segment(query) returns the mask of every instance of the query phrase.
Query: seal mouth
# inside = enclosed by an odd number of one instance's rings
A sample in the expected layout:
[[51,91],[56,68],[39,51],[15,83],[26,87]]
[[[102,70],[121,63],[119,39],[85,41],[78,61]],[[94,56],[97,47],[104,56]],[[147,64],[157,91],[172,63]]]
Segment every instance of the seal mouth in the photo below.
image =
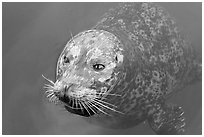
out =
[[[97,111],[96,107],[91,106],[89,102],[88,104],[86,101],[75,99],[77,98],[70,97],[65,95],[57,98],[65,104],[64,106],[67,111],[71,113],[81,115],[79,116],[89,117],[97,113]],[[98,108],[100,107],[98,106],[97,106]]]

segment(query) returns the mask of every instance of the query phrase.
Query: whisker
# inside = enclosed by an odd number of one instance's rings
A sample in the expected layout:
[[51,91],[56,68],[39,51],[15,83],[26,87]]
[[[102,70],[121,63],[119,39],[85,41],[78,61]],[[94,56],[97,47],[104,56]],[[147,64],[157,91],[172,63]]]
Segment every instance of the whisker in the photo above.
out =
[[47,86],[53,87],[54,86],[47,84],[43,84]]
[[80,101],[79,102],[80,108],[84,114],[83,108]]
[[91,115],[85,104],[82,102],[81,102],[84,107],[88,113],[89,115],[90,117]]
[[47,98],[48,98],[53,95],[55,94],[52,92],[48,94],[47,93]]
[[46,96],[50,102],[54,102],[56,104],[57,103],[57,99],[58,99],[54,93],[57,91],[54,89],[54,82],[51,80],[47,78],[43,75],[42,76],[43,78],[52,84],[53,85],[47,84],[43,84],[46,86],[42,87],[46,89],[45,94],[48,94]]
[[58,98],[53,94],[50,98],[49,96],[49,101],[52,102],[53,102]]
[[117,108],[118,107],[112,104],[99,99],[95,98],[94,100],[98,101],[102,103],[105,103],[106,104]]
[[45,89],[51,89],[51,87],[45,86],[42,87]]
[[54,94],[49,94],[51,95],[47,96],[48,99],[51,103],[51,98],[53,95]]
[[74,98],[70,98],[72,102],[72,106],[74,109]]
[[93,105],[96,109],[105,114],[109,116],[112,116],[110,115],[104,111],[100,109],[100,108],[93,104],[93,102],[89,102],[88,100],[89,103]]
[[90,102],[84,102],[87,106],[87,107],[91,109],[94,114],[96,114],[98,113],[94,111],[91,106],[93,106],[88,103]]
[[82,109],[80,108],[74,108],[70,106],[65,103],[63,103],[63,104],[72,109],[78,110],[76,109]]
[[53,89],[55,87],[47,84],[45,84],[44,88],[49,88]]
[[69,105],[71,101],[71,100],[70,98],[69,101]]
[[78,107],[78,103],[77,105],[78,100],[76,98],[74,99],[75,101],[76,109]]
[[46,93],[47,92],[54,92],[56,90],[54,89],[48,89],[44,92]]
[[51,80],[47,78],[42,74],[42,77],[49,82],[54,85],[55,83]]
[[104,108],[109,109],[115,112],[117,112],[123,114],[125,114],[112,108],[105,105],[101,103],[96,101],[97,100],[94,100],[92,101]]
[[54,92],[53,90],[48,90],[44,92],[46,93],[45,94],[55,93]]
[[53,94],[49,94],[49,97],[47,97],[51,99],[56,96]]
[[48,91],[54,92],[54,90],[55,90],[53,86],[45,86],[42,88],[46,89],[46,93]]
[[54,89],[51,89],[49,88],[45,90],[45,93],[50,92],[54,92]]

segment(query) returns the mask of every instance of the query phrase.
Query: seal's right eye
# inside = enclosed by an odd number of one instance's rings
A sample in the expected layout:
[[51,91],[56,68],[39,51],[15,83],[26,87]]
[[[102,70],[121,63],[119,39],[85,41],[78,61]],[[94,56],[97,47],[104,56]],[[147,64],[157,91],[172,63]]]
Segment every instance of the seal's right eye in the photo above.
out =
[[67,56],[64,56],[63,60],[64,58],[64,63],[69,63],[70,61],[68,57]]
[[95,64],[94,63],[93,68],[95,71],[100,71],[104,69],[105,67],[105,65],[101,64]]

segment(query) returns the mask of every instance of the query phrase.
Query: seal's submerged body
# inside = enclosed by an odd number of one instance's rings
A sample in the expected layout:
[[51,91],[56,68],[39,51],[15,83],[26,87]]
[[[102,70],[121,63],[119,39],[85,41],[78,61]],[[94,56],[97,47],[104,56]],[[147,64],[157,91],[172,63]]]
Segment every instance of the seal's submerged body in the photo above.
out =
[[45,86],[47,95],[50,100],[63,105],[69,112],[86,117],[93,122],[97,122],[106,127],[119,128],[125,128],[133,126],[147,120],[154,131],[158,134],[180,134],[184,132],[185,121],[183,116],[183,112],[182,108],[175,105],[168,105],[164,102],[170,94],[178,91],[186,85],[197,79],[201,72],[201,66],[196,59],[195,53],[190,45],[179,33],[174,21],[165,10],[155,4],[149,3],[124,3],[106,13],[102,19],[92,29],[80,33],[72,38],[66,45],[59,57],[57,62],[56,77],[56,82],[49,81],[53,84]]

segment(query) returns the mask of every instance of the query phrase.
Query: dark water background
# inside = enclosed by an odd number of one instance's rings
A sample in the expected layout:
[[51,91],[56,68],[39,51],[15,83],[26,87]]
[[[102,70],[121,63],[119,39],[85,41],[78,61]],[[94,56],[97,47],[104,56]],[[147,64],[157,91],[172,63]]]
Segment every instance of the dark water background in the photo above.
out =
[[[3,31],[3,73],[2,106],[3,134],[155,134],[148,125],[143,123],[135,127],[124,130],[114,130],[102,128],[96,125],[92,125],[81,119],[80,117],[69,114],[52,104],[47,103],[43,98],[42,85],[45,81],[41,78],[41,73],[54,80],[55,66],[56,60],[63,47],[64,42],[71,38],[70,31],[74,35],[84,30],[91,28],[108,9],[118,4],[116,3],[2,3]],[[160,3],[163,7],[167,9],[172,16],[175,17],[179,26],[185,34],[187,34],[193,45],[200,55],[202,54],[202,3]],[[201,134],[202,126],[202,84],[200,82],[186,87],[186,88],[171,98],[169,102],[182,105],[185,112],[187,127],[187,134]]]

